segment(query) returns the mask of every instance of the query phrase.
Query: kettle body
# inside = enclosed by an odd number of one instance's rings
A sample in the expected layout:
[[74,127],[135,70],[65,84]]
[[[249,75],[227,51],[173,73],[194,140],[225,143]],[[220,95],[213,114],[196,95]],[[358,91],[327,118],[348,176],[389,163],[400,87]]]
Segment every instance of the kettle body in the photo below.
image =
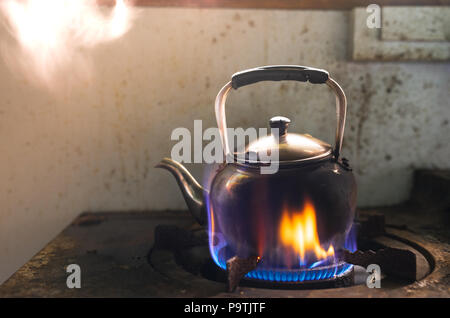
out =
[[291,266],[295,261],[296,255],[286,256],[286,249],[280,249],[280,224],[284,213],[301,213],[307,199],[313,203],[316,221],[316,229],[321,245],[327,247],[331,245],[336,249],[344,247],[345,241],[353,222],[356,203],[356,183],[353,174],[348,166],[331,159],[298,168],[281,168],[275,175],[260,174],[258,170],[234,164],[229,164],[225,166],[217,173],[212,181],[208,196],[209,204],[208,211],[211,224],[214,224],[211,235],[217,237],[215,245],[226,247],[213,251],[222,262],[236,255],[241,258],[245,258],[255,255],[259,256],[265,263],[280,268]]

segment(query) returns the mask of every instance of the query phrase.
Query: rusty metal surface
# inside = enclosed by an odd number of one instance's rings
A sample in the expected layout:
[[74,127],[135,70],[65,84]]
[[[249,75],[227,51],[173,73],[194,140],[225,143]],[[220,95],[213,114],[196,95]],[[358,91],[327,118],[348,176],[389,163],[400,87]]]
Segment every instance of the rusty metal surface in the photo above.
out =
[[236,256],[226,262],[228,278],[228,291],[231,292],[235,291],[235,290],[239,284],[240,280],[249,272],[255,269],[259,261],[259,256],[251,256],[247,258],[243,259]]
[[[0,287],[0,297],[143,297],[150,296],[154,297],[171,295],[176,296],[207,296],[203,288],[187,293],[185,285],[190,285],[190,281],[175,287],[167,283],[167,279],[154,271],[147,261],[146,256],[153,243],[154,229],[158,223],[188,226],[193,220],[185,212],[153,213],[106,213],[84,214],[79,217],[68,227],[35,256],[4,283]],[[70,264],[78,264],[81,268],[81,289],[69,289],[66,285],[66,267]]]
[[384,273],[414,281],[416,278],[416,256],[414,252],[404,249],[400,249],[389,247],[376,251],[370,250],[366,252],[360,251],[359,250],[353,253],[347,250],[343,250],[341,253],[341,257],[345,262],[366,267],[372,264],[377,264],[382,268]]
[[[234,293],[226,293],[226,284],[210,280],[181,269],[169,252],[158,251],[165,268],[165,274],[158,271],[147,261],[147,255],[153,244],[155,227],[159,224],[176,225],[182,227],[190,227],[194,221],[186,214],[181,212],[150,213],[100,213],[80,215],[76,220],[0,287],[0,297],[429,297],[450,297],[450,247],[448,237],[442,234],[447,223],[429,223],[448,217],[442,212],[437,215],[425,215],[413,212],[406,207],[375,209],[386,215],[387,235],[402,237],[406,242],[412,242],[427,252],[434,268],[431,274],[421,280],[411,284],[400,281],[383,280],[380,289],[369,289],[364,285],[342,288],[311,290],[289,290],[240,287]],[[80,289],[70,289],[66,287],[67,274],[65,270],[68,264],[79,264],[82,272]],[[402,226],[404,221],[409,226]],[[421,221],[425,218],[427,222]]]

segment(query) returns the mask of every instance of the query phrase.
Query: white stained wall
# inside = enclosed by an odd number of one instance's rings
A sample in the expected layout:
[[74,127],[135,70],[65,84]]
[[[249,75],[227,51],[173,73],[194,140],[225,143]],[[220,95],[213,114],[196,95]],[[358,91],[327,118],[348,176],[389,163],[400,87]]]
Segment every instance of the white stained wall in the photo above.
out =
[[[171,131],[177,127],[193,128],[193,119],[202,119],[204,127],[215,127],[213,101],[218,91],[235,71],[267,64],[301,64],[327,69],[347,93],[349,108],[343,152],[355,169],[359,190],[359,205],[369,206],[394,204],[407,199],[411,184],[412,171],[416,168],[450,168],[449,123],[449,63],[353,63],[348,58],[350,13],[343,11],[304,11],[141,8],[132,30],[121,39],[86,52],[92,59],[92,81],[74,80],[70,72],[58,82],[56,91],[37,87],[0,61],[0,283],[5,280],[83,211],[107,211],[185,209],[185,204],[173,178],[167,172],[152,168],[162,157],[168,156],[175,142],[170,140]],[[229,127],[266,127],[268,119],[276,114],[292,118],[291,131],[307,133],[332,143],[335,124],[334,97],[325,86],[285,82],[258,84],[232,92],[227,110]],[[191,166],[194,174],[201,179],[201,165]],[[0,40],[9,37],[2,28]]]

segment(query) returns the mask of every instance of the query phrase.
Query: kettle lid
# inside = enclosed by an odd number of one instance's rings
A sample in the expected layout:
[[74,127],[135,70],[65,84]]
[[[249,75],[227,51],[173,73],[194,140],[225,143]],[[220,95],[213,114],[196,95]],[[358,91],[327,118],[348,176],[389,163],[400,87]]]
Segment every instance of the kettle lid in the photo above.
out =
[[263,162],[263,158],[267,158],[274,151],[278,151],[280,164],[289,163],[297,163],[322,159],[332,156],[332,146],[307,134],[302,134],[288,133],[287,130],[290,123],[290,119],[281,116],[277,116],[270,119],[270,125],[272,134],[258,139],[250,143],[246,149],[246,158],[248,163],[252,163],[248,160],[252,153],[254,159],[257,154],[257,162],[253,161],[253,163]]

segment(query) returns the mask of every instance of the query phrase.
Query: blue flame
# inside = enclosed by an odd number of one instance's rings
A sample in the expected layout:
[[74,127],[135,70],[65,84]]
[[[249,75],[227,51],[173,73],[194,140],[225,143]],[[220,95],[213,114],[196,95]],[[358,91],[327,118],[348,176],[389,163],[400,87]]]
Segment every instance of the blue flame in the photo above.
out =
[[292,270],[286,269],[277,269],[271,270],[257,269],[246,274],[247,278],[270,281],[279,282],[300,282],[316,280],[325,280],[342,276],[344,275],[353,268],[353,265],[342,262],[333,266],[329,266],[317,267],[310,269],[296,269]]
[[344,245],[344,248],[350,251],[351,252],[355,252],[357,249],[357,229],[355,225],[353,225],[350,230],[346,237]]
[[[259,263],[258,268],[246,274],[246,278],[254,279],[277,282],[300,282],[316,280],[325,280],[339,277],[344,275],[351,271],[354,265],[343,262],[333,264],[328,264],[321,266],[316,265],[316,266],[308,268],[284,269],[274,269],[266,268],[263,264]],[[217,266],[226,271],[226,260],[222,257],[218,257],[219,253],[214,255],[213,259]],[[213,245],[213,251],[215,250]]]

